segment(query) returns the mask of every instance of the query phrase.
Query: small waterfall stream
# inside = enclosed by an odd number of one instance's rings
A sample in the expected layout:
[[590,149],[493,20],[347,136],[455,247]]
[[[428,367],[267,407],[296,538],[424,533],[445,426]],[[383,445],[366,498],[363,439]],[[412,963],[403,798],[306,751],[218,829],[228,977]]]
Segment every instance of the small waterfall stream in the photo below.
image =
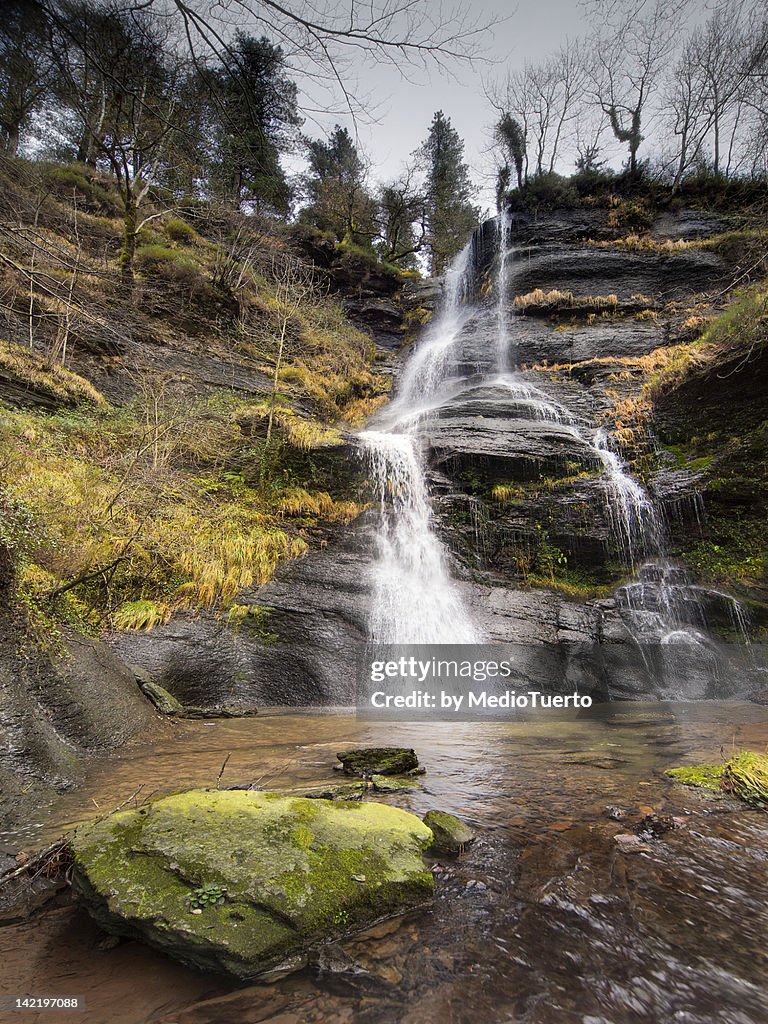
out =
[[468,293],[472,247],[469,243],[446,274],[444,301],[440,310],[406,365],[396,398],[377,420],[378,429],[363,430],[361,436],[380,508],[370,630],[373,641],[392,644],[473,643],[480,640],[449,571],[447,553],[434,530],[423,454],[416,428],[442,385],[450,378],[451,357],[466,318],[464,303]]

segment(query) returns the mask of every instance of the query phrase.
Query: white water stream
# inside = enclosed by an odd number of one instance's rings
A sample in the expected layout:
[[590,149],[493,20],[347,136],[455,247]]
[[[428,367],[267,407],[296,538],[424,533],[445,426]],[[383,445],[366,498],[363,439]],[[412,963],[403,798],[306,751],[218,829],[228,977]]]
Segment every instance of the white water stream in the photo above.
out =
[[422,449],[417,433],[418,423],[434,404],[434,396],[451,376],[451,364],[455,346],[465,323],[471,256],[471,243],[466,246],[447,273],[442,307],[405,367],[397,397],[378,419],[379,429],[362,431],[361,435],[380,507],[370,631],[372,640],[389,644],[474,643],[480,640],[456,583],[451,578],[447,553],[435,532]]

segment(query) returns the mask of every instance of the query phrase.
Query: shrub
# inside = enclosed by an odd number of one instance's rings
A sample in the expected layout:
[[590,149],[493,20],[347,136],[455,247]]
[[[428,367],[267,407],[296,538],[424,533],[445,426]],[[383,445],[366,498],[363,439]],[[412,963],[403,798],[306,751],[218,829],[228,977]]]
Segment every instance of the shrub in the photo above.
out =
[[136,250],[136,264],[140,271],[147,276],[158,278],[195,297],[203,296],[208,291],[208,283],[200,265],[190,253],[159,244],[142,244]]
[[185,221],[177,217],[172,217],[164,220],[163,227],[166,236],[177,243],[192,245],[200,242],[200,237],[196,230]]
[[170,605],[148,600],[141,599],[125,603],[113,615],[112,620],[115,628],[125,630],[150,630],[156,626],[167,622],[171,614]]
[[579,194],[570,180],[556,173],[552,172],[534,176],[521,188],[510,194],[508,206],[511,210],[528,211],[533,211],[537,209],[552,210],[557,209],[572,209],[578,207],[580,199]]

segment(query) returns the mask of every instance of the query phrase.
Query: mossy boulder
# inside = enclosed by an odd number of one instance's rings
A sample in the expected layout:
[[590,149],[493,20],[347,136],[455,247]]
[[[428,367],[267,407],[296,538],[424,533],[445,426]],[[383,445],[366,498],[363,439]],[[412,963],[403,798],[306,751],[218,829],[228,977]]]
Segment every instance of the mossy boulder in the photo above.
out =
[[168,691],[150,678],[139,680],[139,685],[142,692],[161,714],[173,716],[183,716],[185,711],[183,705]]
[[467,845],[474,841],[476,835],[464,822],[449,813],[431,810],[424,817],[424,822],[433,834],[433,840],[429,849],[431,853],[455,856],[463,852]]
[[[73,838],[75,891],[94,919],[109,932],[136,937],[189,965],[251,979],[279,967],[301,965],[313,946],[430,900],[434,882],[421,857],[433,836],[417,817],[400,809],[374,803],[335,802],[248,791],[197,790],[170,795],[136,810],[120,811],[78,829]],[[224,897],[201,906],[195,895],[212,887]]]
[[354,749],[338,753],[337,756],[345,773],[365,777],[370,777],[375,774],[382,775],[402,775],[412,771],[418,767],[419,762],[414,750],[409,748],[387,747]]

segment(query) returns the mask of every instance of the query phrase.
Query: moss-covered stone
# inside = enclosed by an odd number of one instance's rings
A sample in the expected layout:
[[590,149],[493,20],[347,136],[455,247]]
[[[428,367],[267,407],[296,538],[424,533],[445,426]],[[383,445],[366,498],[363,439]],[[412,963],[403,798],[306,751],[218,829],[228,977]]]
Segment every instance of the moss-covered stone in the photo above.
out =
[[463,852],[467,845],[474,841],[476,835],[468,826],[459,819],[449,813],[431,810],[424,817],[424,822],[433,833],[433,840],[429,851],[436,854],[444,854],[455,856]]
[[338,753],[337,757],[341,763],[344,771],[348,774],[369,777],[375,774],[382,775],[403,775],[418,767],[418,759],[413,749],[393,747],[372,748],[355,749]]
[[370,778],[374,788],[377,792],[391,793],[410,790],[417,789],[419,785],[413,776],[391,776],[380,774],[375,774]]
[[[311,945],[428,901],[434,883],[421,858],[433,835],[413,814],[377,803],[334,802],[247,791],[197,790],[168,796],[139,809],[118,812],[77,830],[73,841],[75,890],[96,921],[109,931],[139,938],[184,962],[208,970],[229,972],[241,978],[252,978],[285,963],[297,964]],[[212,885],[227,896],[199,911],[194,894]]]
[[138,677],[139,685],[142,692],[162,715],[183,715],[184,707],[172,694],[149,677]]
[[762,807],[768,805],[768,756],[751,751],[743,751],[723,764],[687,766],[667,770],[665,774],[684,784],[730,794],[749,804]]
[[720,791],[723,773],[725,766],[721,765],[705,765],[687,766],[668,769],[664,773],[682,784],[711,790]]

